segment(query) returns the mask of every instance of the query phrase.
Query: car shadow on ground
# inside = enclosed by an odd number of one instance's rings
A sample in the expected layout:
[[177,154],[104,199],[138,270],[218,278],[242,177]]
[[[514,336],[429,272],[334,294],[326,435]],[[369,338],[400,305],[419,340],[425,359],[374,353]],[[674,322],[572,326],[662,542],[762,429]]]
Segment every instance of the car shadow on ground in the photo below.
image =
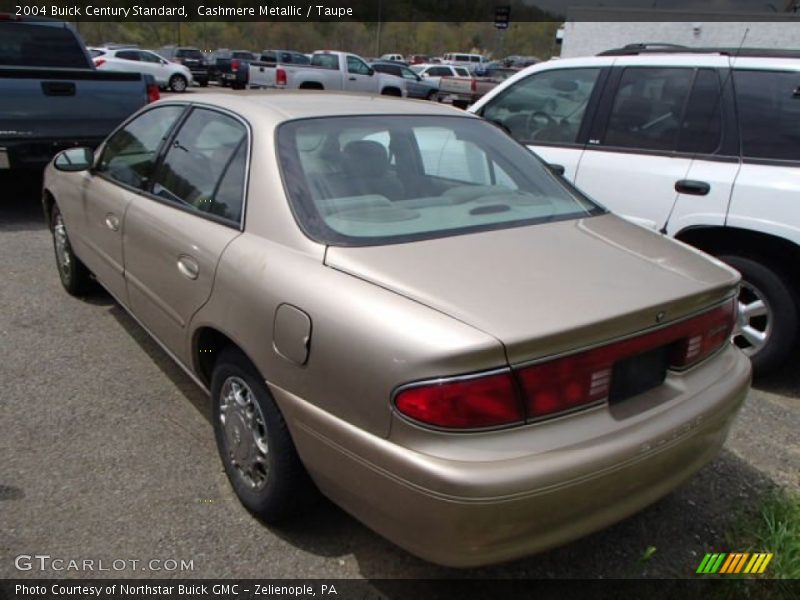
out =
[[0,231],[32,231],[46,228],[41,205],[41,176],[33,174],[12,175],[5,173],[0,175]]

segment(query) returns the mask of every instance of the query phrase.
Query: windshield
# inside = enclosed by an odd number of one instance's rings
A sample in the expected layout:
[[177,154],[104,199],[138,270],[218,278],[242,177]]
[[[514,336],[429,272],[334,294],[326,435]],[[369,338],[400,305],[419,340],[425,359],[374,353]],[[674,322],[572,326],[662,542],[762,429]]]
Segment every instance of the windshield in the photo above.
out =
[[605,212],[547,169],[539,159],[496,127],[480,119],[456,116],[383,116],[333,117],[286,122],[278,129],[278,147],[281,170],[294,213],[302,229],[312,238],[331,245],[380,245],[591,216]]

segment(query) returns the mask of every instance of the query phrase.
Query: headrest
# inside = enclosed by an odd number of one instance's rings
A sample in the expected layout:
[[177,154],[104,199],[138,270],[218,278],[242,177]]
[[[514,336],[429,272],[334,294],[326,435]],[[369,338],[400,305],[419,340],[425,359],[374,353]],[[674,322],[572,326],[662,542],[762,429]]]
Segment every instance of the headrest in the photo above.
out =
[[343,149],[343,170],[350,175],[359,175],[366,178],[381,177],[386,174],[389,168],[388,153],[384,146],[378,142],[363,140],[349,142]]

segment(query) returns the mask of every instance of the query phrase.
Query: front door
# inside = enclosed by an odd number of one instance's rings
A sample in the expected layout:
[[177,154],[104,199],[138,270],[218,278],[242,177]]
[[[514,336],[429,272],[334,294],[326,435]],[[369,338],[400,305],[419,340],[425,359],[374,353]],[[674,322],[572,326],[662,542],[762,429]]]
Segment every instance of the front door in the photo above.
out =
[[247,127],[236,118],[210,109],[195,107],[172,138],[167,152],[156,169],[148,196],[139,198],[130,204],[126,218],[124,244],[127,289],[132,311],[157,338],[180,359],[187,359],[187,325],[193,315],[207,300],[210,295],[219,258],[226,247],[241,232],[246,168],[249,149]]
[[80,239],[85,242],[79,252],[86,265],[103,285],[121,302],[126,302],[122,237],[127,209],[131,201],[141,193],[153,172],[159,147],[185,108],[178,106],[163,106],[144,112],[117,131],[102,148],[100,158],[86,180],[82,199],[83,207]]

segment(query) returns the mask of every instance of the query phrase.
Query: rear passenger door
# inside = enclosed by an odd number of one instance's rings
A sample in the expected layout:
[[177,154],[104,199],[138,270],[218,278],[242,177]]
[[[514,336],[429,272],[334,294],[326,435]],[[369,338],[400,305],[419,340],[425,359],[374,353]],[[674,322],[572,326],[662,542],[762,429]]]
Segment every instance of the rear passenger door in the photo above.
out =
[[241,120],[227,113],[205,108],[193,108],[171,139],[154,173],[147,193],[129,204],[123,242],[128,296],[132,312],[180,359],[187,357],[186,326],[195,312],[206,302],[210,294],[218,261],[226,246],[241,233],[244,223],[244,202],[249,144],[248,128]]
[[797,241],[800,237],[798,202],[800,195],[800,72],[792,71],[764,70],[757,60],[740,58],[736,62],[734,80],[739,122],[741,133],[742,167],[734,186],[727,225],[760,231]]

